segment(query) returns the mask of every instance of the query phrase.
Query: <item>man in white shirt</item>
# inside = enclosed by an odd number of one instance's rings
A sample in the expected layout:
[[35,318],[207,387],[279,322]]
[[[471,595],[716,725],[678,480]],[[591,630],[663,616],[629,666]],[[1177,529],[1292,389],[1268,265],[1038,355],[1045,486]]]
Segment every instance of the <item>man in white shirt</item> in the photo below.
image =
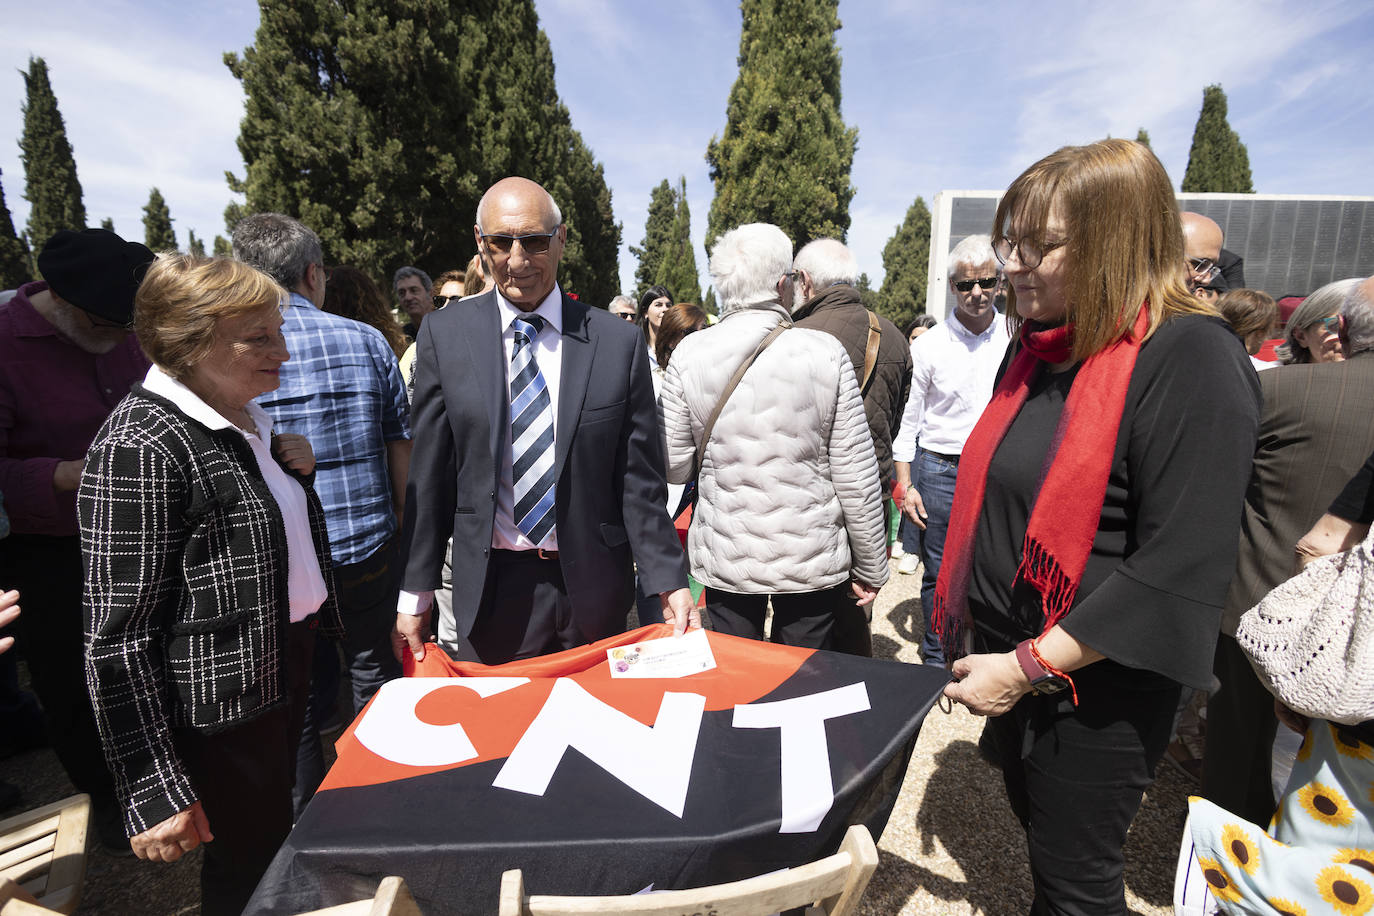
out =
[[[921,648],[924,663],[943,666],[945,660],[938,637],[932,630],[933,596],[952,504],[959,459],[966,440],[991,397],[996,373],[1010,341],[1005,323],[992,305],[999,272],[988,235],[966,237],[949,253],[949,283],[957,301],[953,315],[911,343],[913,370],[911,389],[893,447],[898,485],[904,491],[903,512],[922,530],[920,556],[923,567],[921,599],[926,629]],[[914,572],[914,563],[903,557],[902,572]]]

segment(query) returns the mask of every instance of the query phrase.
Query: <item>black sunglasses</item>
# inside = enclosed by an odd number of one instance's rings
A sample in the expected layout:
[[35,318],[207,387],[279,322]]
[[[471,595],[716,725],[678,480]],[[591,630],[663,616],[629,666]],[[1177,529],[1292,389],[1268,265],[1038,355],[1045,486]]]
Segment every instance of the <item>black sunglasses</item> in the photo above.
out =
[[462,298],[461,295],[446,296],[438,295],[433,295],[432,300],[435,309],[441,309],[446,306],[449,302]]
[[558,231],[557,227],[549,233],[539,233],[515,236],[503,234],[482,234],[482,240],[495,252],[506,254],[512,250],[514,243],[519,242],[525,254],[539,254],[548,251],[552,240]]
[[976,285],[983,290],[988,290],[993,288],[997,282],[997,277],[992,277],[963,280],[954,282],[954,287],[960,292],[966,293],[971,291]]

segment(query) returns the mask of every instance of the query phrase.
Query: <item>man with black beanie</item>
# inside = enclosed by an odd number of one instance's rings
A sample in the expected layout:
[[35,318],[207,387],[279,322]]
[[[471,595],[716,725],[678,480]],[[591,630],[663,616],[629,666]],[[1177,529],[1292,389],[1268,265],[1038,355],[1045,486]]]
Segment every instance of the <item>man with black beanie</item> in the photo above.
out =
[[0,307],[0,453],[0,484],[12,531],[0,544],[0,588],[21,590],[25,611],[18,623],[17,647],[27,659],[33,688],[44,708],[50,741],[74,786],[92,796],[96,826],[105,849],[128,855],[129,847],[91,710],[84,668],[81,553],[74,494],[90,443],[112,409],[145,374],[150,364],[131,333],[134,293],[153,254],[148,248],[103,229],[61,230],[46,243],[37,260],[45,280],[28,283]]

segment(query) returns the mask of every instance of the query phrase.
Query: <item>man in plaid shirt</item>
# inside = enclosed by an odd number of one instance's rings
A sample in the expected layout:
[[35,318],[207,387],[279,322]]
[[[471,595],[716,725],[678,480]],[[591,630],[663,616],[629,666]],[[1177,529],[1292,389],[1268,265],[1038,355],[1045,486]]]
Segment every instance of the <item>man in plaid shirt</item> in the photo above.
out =
[[[291,359],[280,367],[280,387],[258,399],[279,432],[305,435],[317,457],[315,487],[323,505],[330,540],[335,588],[346,633],[342,641],[352,680],[354,715],[385,682],[401,674],[389,643],[401,573],[395,543],[403,502],[411,448],[407,396],[396,358],[382,334],[373,327],[323,311],[326,282],[321,245],[315,233],[294,219],[269,212],[247,217],[235,227],[233,256],[269,274],[291,293],[282,330]],[[296,791],[298,815],[324,776],[318,728],[333,699],[338,661],[333,643],[319,639],[312,699],[300,745]]]

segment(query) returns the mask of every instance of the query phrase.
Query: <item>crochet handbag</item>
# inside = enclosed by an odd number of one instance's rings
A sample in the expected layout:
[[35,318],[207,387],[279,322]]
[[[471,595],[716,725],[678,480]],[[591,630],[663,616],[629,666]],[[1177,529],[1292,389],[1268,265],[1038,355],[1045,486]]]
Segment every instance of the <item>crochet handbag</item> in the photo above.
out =
[[1300,714],[1350,725],[1374,718],[1374,529],[1360,545],[1346,552],[1317,559],[1296,576],[1272,590],[1259,604],[1243,614],[1235,636],[1263,683],[1283,703]]

